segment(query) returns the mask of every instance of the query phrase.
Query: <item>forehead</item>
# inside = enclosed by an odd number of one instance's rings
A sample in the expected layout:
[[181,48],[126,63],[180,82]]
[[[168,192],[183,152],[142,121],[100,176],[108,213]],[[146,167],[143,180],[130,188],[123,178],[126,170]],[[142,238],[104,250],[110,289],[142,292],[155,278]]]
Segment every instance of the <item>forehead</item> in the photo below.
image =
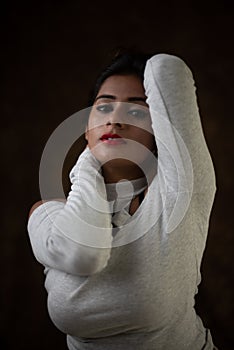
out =
[[145,91],[143,85],[143,84],[140,78],[134,75],[114,75],[109,77],[105,80],[101,86],[97,96],[104,94],[107,94],[112,95],[118,97],[126,98],[134,96],[140,96],[144,97],[145,95]]

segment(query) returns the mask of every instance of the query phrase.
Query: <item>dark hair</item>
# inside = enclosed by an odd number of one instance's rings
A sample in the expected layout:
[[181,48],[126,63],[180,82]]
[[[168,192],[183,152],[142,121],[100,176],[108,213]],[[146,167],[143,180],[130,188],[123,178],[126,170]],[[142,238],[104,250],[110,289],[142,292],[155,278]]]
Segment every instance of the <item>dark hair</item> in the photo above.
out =
[[89,100],[88,102],[89,106],[92,106],[103,82],[109,77],[113,75],[135,75],[139,77],[143,83],[144,75],[144,71],[147,60],[153,55],[151,54],[147,54],[130,50],[125,50],[121,49],[114,56],[110,63],[99,75],[97,79],[94,87],[90,94]]

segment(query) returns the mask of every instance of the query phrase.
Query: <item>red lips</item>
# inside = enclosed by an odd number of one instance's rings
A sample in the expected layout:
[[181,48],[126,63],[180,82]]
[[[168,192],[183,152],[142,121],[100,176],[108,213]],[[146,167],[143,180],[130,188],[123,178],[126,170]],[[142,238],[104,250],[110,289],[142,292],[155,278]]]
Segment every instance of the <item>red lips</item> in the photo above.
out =
[[121,136],[117,134],[108,133],[103,135],[102,136],[100,139],[102,142],[108,145],[116,146],[117,145],[125,144],[126,142]]
[[102,135],[102,137],[100,138],[103,142],[103,140],[114,139],[122,138],[120,135],[116,134],[109,133],[107,134]]

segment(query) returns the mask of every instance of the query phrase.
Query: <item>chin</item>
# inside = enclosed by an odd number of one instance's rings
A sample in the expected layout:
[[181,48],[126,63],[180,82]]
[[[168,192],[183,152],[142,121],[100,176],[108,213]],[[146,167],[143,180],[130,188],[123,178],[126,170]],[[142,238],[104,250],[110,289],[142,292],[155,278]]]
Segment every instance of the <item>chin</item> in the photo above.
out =
[[146,160],[146,156],[140,156],[139,154],[135,154],[138,152],[134,152],[134,154],[127,154],[127,152],[122,153],[118,152],[109,152],[108,154],[96,152],[92,152],[96,159],[101,162],[102,166],[106,163],[113,165],[111,166],[120,167],[128,167],[132,168],[132,166],[137,166],[141,164]]

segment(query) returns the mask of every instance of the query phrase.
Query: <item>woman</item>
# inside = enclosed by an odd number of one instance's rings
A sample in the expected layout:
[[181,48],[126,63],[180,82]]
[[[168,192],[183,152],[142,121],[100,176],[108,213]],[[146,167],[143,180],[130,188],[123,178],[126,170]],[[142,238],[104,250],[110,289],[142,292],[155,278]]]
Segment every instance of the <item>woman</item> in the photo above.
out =
[[28,228],[33,251],[37,260],[45,266],[46,281],[45,286],[48,292],[48,308],[51,319],[60,330],[67,334],[67,342],[69,350],[103,350],[107,349],[170,350],[190,350],[215,349],[211,336],[194,310],[194,299],[200,279],[200,266],[206,240],[210,213],[215,195],[215,177],[212,163],[203,134],[198,111],[192,74],[183,61],[175,56],[160,54],[151,57],[142,55],[119,54],[99,78],[91,100],[92,106],[85,135],[88,146],[79,158],[70,175],[72,186],[66,203],[58,201],[38,202],[31,210]]

